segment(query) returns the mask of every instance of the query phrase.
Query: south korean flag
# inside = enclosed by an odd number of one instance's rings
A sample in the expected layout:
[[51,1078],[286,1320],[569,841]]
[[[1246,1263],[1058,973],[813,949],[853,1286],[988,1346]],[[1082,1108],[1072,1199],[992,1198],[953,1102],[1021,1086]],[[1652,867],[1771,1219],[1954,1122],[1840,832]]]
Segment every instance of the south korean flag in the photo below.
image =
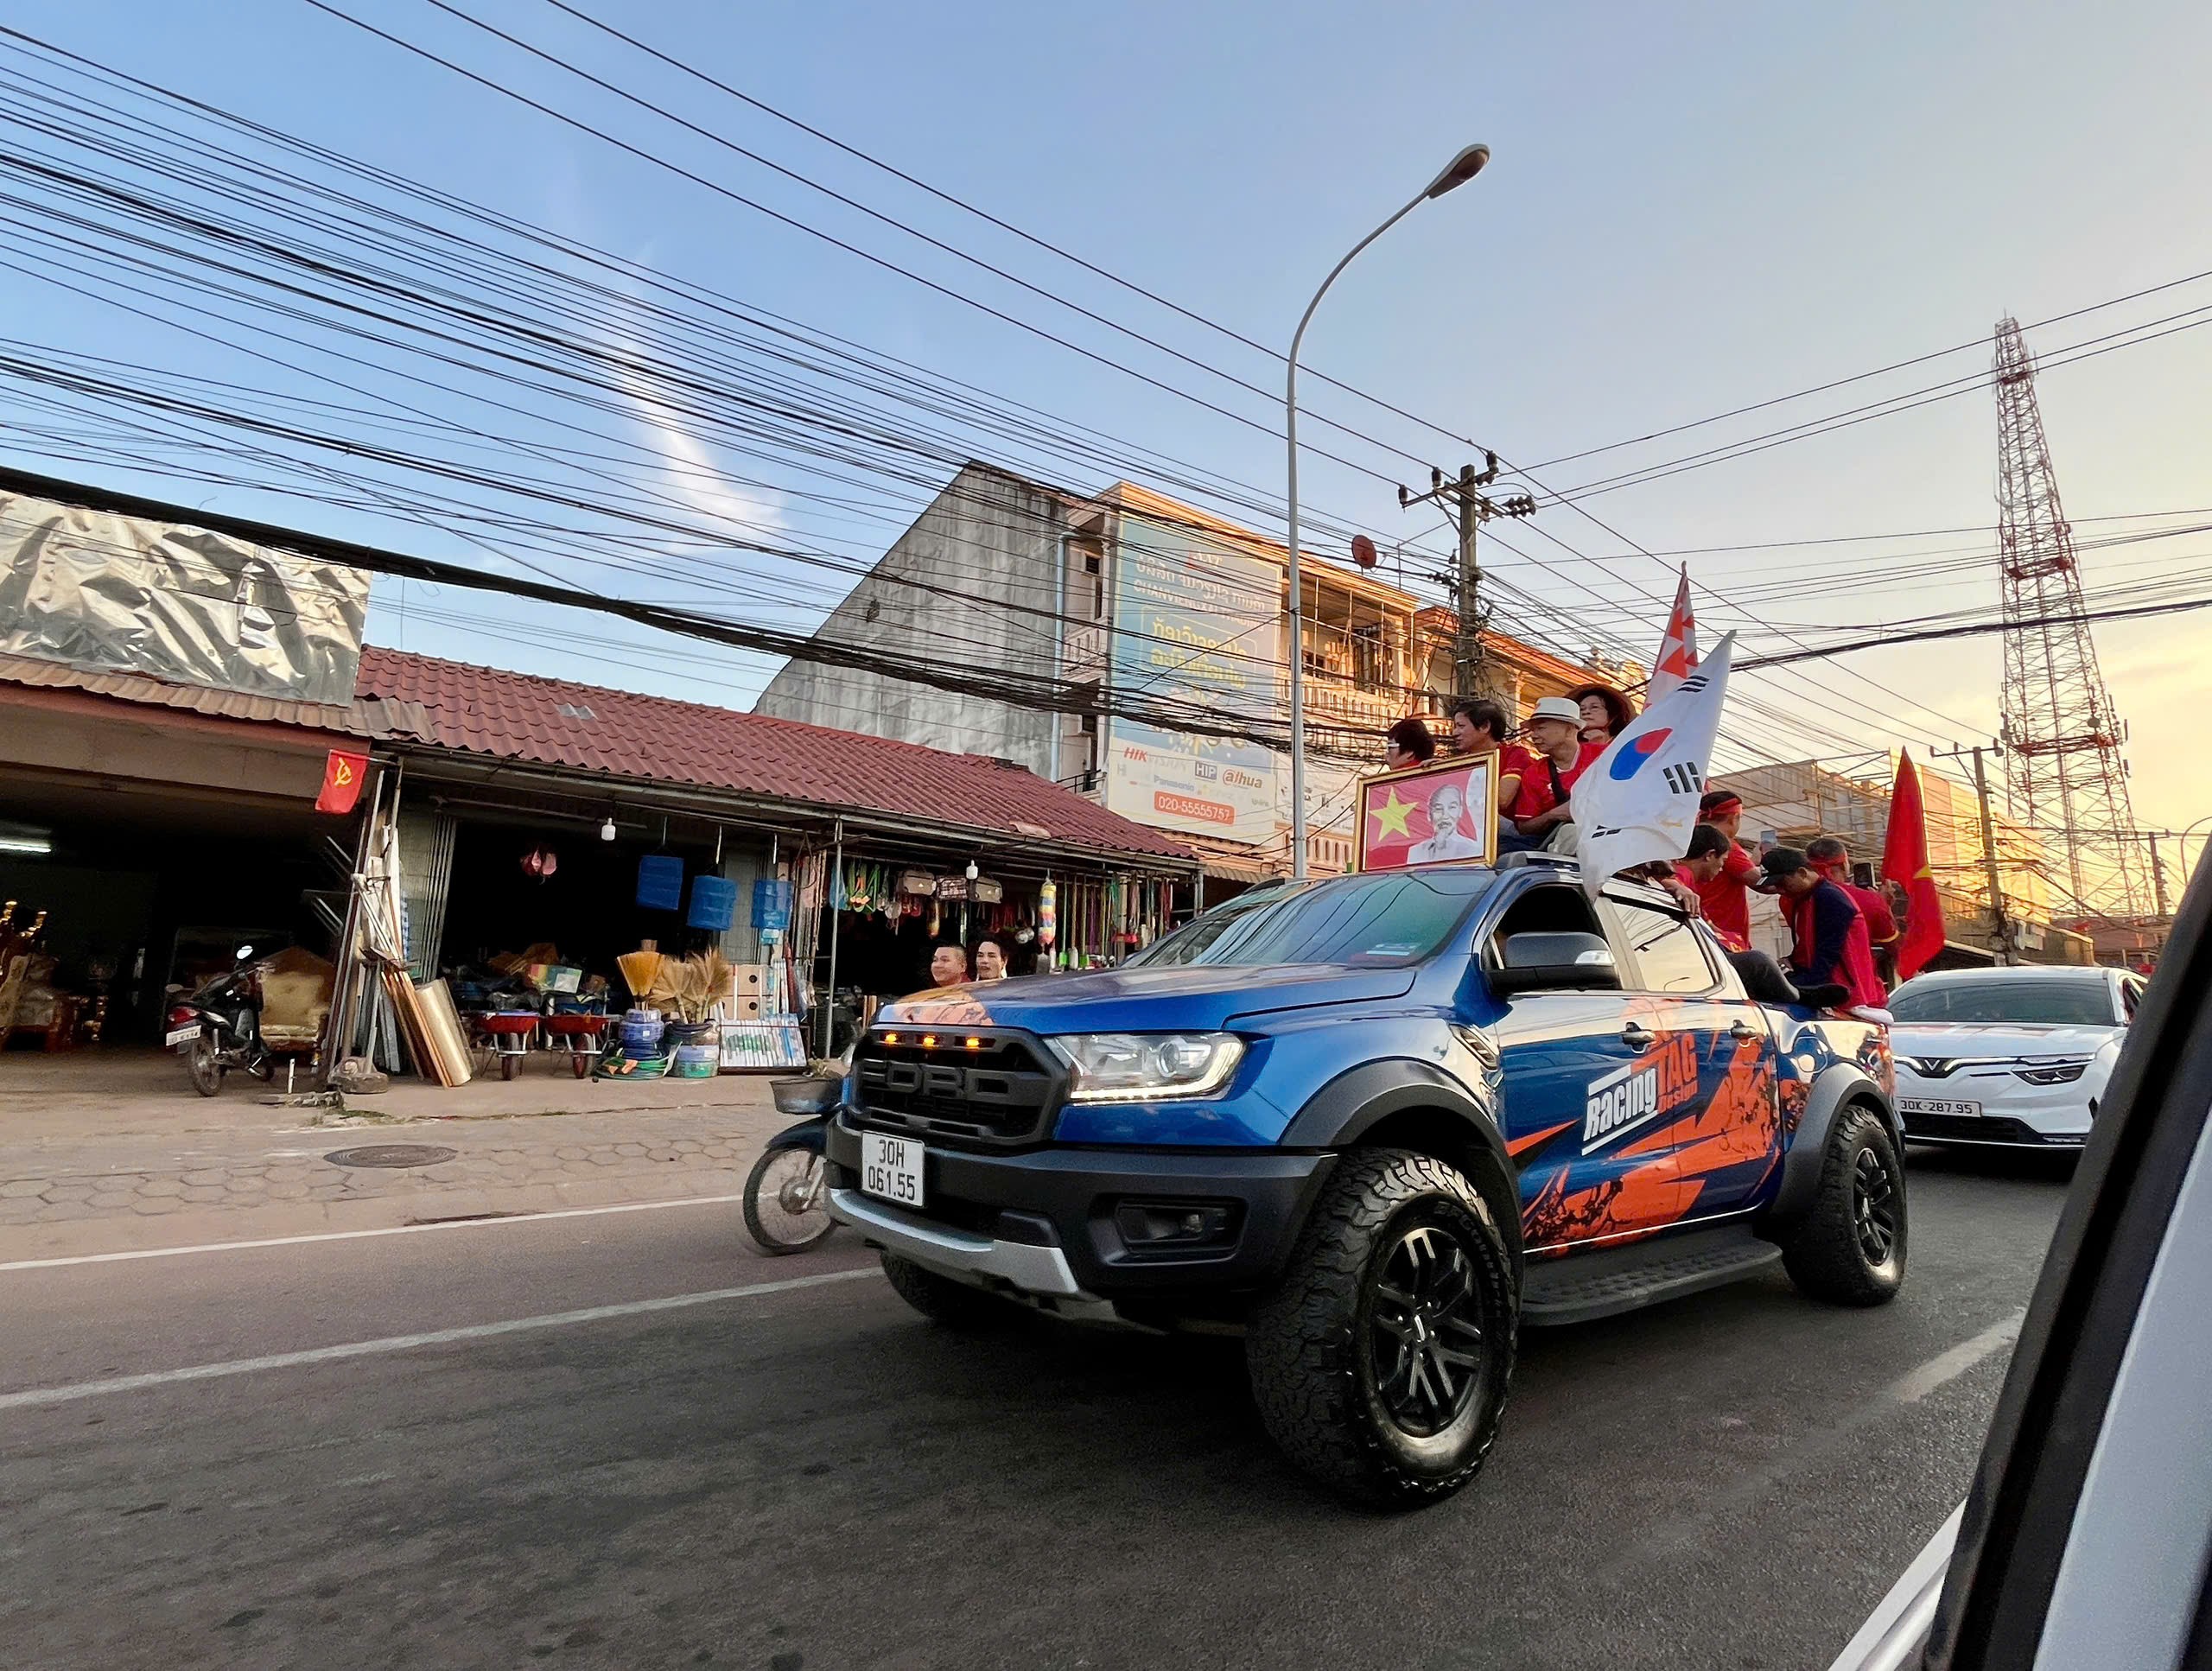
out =
[[1683,857],[1696,817],[1725,699],[1734,638],[1732,632],[1678,686],[1641,714],[1582,774],[1571,792],[1584,887],[1594,896],[1607,879],[1621,870],[1657,861],[1673,862]]

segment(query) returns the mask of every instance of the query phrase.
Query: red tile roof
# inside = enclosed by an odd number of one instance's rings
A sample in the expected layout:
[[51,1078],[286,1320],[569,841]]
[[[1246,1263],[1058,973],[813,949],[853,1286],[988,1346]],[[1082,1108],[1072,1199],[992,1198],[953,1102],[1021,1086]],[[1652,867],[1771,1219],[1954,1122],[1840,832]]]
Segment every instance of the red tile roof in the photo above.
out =
[[362,651],[356,696],[421,705],[429,740],[456,751],[633,779],[699,786],[842,810],[870,812],[1028,836],[1017,823],[1041,829],[1056,840],[1086,848],[1192,861],[1190,848],[1026,771],[991,760],[735,710],[524,675],[370,646]]

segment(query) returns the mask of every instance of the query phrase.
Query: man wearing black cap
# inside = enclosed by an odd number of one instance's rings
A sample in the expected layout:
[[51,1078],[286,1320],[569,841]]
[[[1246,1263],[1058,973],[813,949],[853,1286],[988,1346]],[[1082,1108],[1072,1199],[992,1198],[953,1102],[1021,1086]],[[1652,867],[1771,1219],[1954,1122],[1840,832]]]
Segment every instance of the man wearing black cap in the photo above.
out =
[[1856,902],[1840,886],[1820,874],[1800,850],[1778,846],[1767,852],[1761,861],[1768,882],[1783,896],[1783,908],[1796,937],[1789,962],[1791,979],[1800,986],[1840,983],[1847,988],[1851,1005],[1880,1009],[1887,996],[1874,964],[1866,921]]

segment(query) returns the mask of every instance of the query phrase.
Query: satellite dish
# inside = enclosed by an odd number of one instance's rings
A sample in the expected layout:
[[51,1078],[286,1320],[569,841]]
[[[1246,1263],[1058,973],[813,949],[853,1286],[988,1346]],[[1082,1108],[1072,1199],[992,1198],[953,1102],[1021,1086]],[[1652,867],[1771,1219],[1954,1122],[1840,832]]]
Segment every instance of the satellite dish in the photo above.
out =
[[1378,562],[1376,547],[1371,538],[1363,534],[1353,537],[1351,545],[1351,555],[1356,563],[1363,569],[1373,569]]

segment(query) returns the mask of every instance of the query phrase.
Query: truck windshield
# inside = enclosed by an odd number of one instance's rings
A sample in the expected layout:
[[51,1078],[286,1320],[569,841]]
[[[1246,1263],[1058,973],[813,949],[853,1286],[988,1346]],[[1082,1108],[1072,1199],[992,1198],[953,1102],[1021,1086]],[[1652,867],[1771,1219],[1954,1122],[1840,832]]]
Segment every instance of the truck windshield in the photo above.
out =
[[1433,954],[1497,880],[1493,872],[1478,867],[1438,867],[1332,879],[1237,915],[1205,945],[1179,962],[1200,965],[1349,964],[1364,967],[1398,967],[1419,963]]
[[1177,966],[1191,963],[1248,914],[1282,898],[1305,884],[1263,883],[1248,893],[1209,910],[1155,942],[1123,964],[1129,968]]

